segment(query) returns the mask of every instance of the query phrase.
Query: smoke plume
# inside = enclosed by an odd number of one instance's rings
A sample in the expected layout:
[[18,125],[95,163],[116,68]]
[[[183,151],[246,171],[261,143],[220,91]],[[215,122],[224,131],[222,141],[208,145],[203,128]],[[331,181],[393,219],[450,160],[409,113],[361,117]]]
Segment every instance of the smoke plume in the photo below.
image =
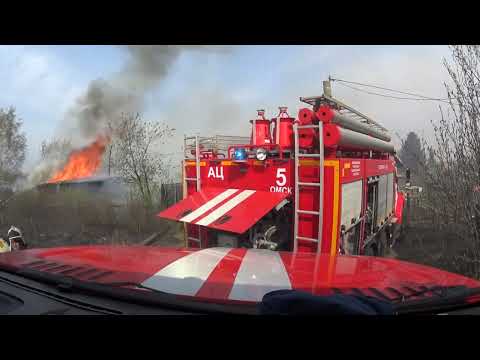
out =
[[[228,51],[228,47],[208,46],[175,46],[164,45],[160,46],[120,46],[128,52],[128,61],[120,71],[107,79],[101,78],[91,81],[84,94],[80,95],[67,111],[62,125],[61,136],[70,141],[74,148],[80,148],[95,141],[97,137],[106,133],[109,123],[115,124],[116,120],[120,119],[121,113],[131,113],[140,112],[143,108],[145,97],[148,92],[156,88],[169,73],[172,66],[183,51],[222,52]],[[30,175],[32,182],[38,181],[39,176],[38,172],[45,171],[45,169],[58,168],[58,161],[47,165],[48,159],[38,165]]]
[[66,119],[69,125],[68,133],[77,135],[72,141],[80,146],[93,141],[95,137],[105,131],[109,121],[114,122],[123,113],[133,113],[142,111],[146,94],[159,85],[162,80],[166,77],[175,61],[183,51],[189,50],[196,51],[224,51],[225,48],[201,46],[122,46],[128,52],[129,58],[122,70],[107,80],[103,79],[96,79],[90,83],[85,93],[81,95],[67,112]]

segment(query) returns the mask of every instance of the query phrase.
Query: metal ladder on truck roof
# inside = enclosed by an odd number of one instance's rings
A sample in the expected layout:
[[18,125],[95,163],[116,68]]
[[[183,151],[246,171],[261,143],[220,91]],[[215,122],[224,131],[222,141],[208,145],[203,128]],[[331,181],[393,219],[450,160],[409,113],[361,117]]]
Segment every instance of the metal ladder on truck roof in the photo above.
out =
[[380,124],[369,117],[363,114],[359,111],[330,96],[324,95],[320,96],[304,97],[300,97],[300,101],[308,104],[312,106],[319,104],[327,105],[334,109],[338,111],[339,114],[348,116],[348,117],[384,134],[388,136],[388,130]]
[[[321,122],[317,125],[298,125],[296,122],[293,126],[294,136],[294,149],[295,171],[295,192],[294,196],[295,200],[294,227],[294,253],[298,252],[298,240],[309,241],[317,244],[317,253],[321,253],[323,226],[323,219],[324,169],[324,156],[323,133],[323,123]],[[319,152],[312,154],[300,154],[299,147],[299,129],[310,129],[308,128],[318,129],[319,133]],[[319,182],[303,182],[299,181],[300,158],[319,158]],[[300,189],[306,187],[319,187],[319,210],[317,211],[304,210],[299,208]],[[307,237],[299,236],[298,232],[299,214],[318,215],[318,234],[317,239]]]
[[[195,152],[195,167],[196,169],[194,178],[187,178],[186,173],[185,162],[184,165],[184,193],[187,194],[188,185],[188,181],[196,181],[196,191],[199,192],[201,188],[200,167],[200,151],[199,136],[189,137],[184,136],[184,163],[187,159],[186,153],[188,148],[187,143],[188,140],[194,140]],[[188,241],[193,241],[198,243],[200,249],[202,244],[201,241],[201,230],[200,225],[196,225],[198,230],[198,238],[193,238],[195,237],[188,236],[187,224],[185,224],[186,243],[186,247],[188,247]]]

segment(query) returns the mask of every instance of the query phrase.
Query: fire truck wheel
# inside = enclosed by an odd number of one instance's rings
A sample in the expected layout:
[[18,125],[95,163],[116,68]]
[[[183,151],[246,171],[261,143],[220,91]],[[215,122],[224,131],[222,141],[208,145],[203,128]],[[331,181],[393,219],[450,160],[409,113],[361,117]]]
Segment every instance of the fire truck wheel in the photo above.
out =
[[384,245],[380,242],[377,246],[376,255],[373,256],[376,256],[383,257],[384,255]]
[[401,224],[399,230],[399,234],[397,236],[397,240],[398,242],[402,242],[403,241],[405,237],[406,231],[404,224]]
[[385,252],[385,248],[387,245],[387,235],[385,231],[382,231],[381,234],[379,234],[377,246],[377,254],[374,256],[378,256],[383,257]]
[[371,245],[366,248],[365,249],[365,253],[364,251],[365,256],[377,256],[378,251],[377,250],[376,245]]

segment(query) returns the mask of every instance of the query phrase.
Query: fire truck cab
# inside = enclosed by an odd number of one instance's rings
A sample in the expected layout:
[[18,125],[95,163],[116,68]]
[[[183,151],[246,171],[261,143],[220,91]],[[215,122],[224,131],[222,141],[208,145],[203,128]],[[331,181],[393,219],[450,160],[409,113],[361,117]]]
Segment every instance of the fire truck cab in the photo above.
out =
[[184,199],[160,213],[161,217],[185,223],[185,243],[188,248],[221,246],[255,248],[283,251],[382,256],[386,247],[400,233],[403,208],[403,194],[398,189],[393,145],[387,130],[375,121],[332,97],[324,85],[324,95],[299,99],[308,106],[300,110],[295,118],[289,115],[286,107],[280,107],[278,115],[272,119],[265,118],[265,110],[259,110],[256,118],[250,121],[252,130],[249,137],[218,136],[208,137],[185,137],[184,147],[185,157],[183,169]]

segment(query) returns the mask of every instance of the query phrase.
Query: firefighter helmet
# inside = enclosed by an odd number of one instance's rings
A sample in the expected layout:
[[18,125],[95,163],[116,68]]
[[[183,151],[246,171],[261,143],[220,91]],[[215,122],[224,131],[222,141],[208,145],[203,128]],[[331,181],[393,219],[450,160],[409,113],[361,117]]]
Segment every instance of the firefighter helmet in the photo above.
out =
[[16,227],[12,225],[7,234],[8,242],[9,240],[11,250],[21,250],[26,248],[26,244],[23,238],[23,236],[21,230]]

